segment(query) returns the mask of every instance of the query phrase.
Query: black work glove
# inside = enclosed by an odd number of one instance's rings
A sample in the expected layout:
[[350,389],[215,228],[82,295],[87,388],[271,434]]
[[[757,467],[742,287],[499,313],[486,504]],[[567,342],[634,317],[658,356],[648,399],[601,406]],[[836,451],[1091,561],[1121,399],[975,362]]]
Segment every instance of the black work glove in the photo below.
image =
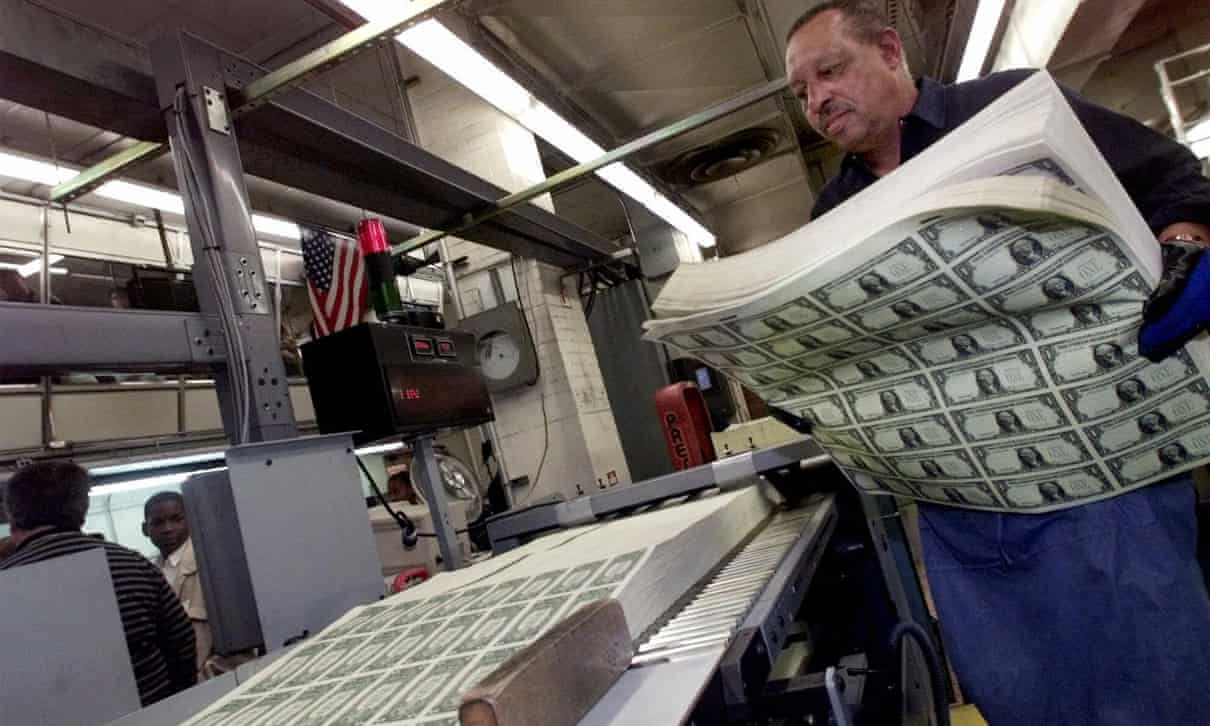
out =
[[1143,309],[1144,323],[1139,333],[1139,352],[1153,362],[1159,362],[1178,350],[1201,331],[1210,329],[1210,255],[1205,254],[1205,248],[1189,242],[1174,241],[1162,245],[1164,271],[1156,290]]
[[787,426],[797,432],[806,435],[811,435],[813,428],[813,424],[808,420],[777,407],[771,405],[768,410],[772,418]]

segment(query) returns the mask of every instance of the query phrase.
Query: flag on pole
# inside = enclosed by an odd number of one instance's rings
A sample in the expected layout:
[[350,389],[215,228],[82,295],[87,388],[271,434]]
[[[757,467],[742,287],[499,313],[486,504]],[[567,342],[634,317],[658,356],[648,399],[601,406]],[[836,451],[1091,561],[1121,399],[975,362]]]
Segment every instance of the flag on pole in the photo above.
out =
[[314,319],[315,337],[322,337],[359,323],[365,310],[367,287],[363,261],[356,241],[339,237],[320,229],[299,225],[309,297]]

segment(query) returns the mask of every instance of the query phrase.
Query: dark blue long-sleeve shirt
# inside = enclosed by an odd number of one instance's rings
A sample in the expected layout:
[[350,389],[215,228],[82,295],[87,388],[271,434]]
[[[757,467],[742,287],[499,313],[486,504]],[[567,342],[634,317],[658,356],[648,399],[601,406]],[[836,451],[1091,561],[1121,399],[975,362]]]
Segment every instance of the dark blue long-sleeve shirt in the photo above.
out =
[[[1094,104],[1065,89],[1064,93],[1095,144],[1148,224],[1157,233],[1174,222],[1192,222],[1210,225],[1210,181],[1202,174],[1200,163],[1187,148],[1132,119]],[[919,83],[919,96],[913,109],[901,122],[901,159],[904,163],[953,130],[1036,71],[1016,70],[996,73],[974,81],[945,86],[925,77]],[[840,171],[822,190],[812,212],[812,219],[819,216],[879,180],[856,154],[847,154]]]

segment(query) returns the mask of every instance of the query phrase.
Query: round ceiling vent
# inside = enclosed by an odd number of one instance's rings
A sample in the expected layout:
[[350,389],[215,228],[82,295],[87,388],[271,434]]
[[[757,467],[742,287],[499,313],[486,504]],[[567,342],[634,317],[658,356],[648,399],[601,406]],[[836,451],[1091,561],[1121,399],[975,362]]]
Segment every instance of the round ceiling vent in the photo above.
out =
[[717,140],[708,145],[702,146],[683,153],[666,166],[664,175],[667,180],[680,186],[694,186],[730,177],[756,165],[773,153],[781,139],[781,133],[774,128],[760,127],[742,130]]

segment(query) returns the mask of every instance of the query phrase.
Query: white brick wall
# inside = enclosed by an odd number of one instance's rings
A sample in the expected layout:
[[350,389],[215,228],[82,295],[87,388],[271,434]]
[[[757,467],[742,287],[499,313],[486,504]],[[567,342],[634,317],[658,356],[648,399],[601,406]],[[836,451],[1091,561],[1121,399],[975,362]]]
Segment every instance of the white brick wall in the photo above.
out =
[[[620,484],[631,481],[580,300],[571,288],[564,289],[560,269],[526,260],[517,264],[520,302],[526,310],[538,349],[540,376],[535,386],[494,396],[500,445],[510,476],[536,476],[544,443],[543,402],[549,427],[549,442],[540,480],[532,492],[521,497],[535,499],[557,492],[569,497],[597,490],[597,481],[607,482],[612,471]],[[543,179],[543,173],[536,143],[530,133],[449,78],[420,62],[421,82],[409,88],[421,144],[430,151],[507,190],[518,191]],[[503,264],[502,275],[511,276],[508,254],[467,241],[450,239],[450,254],[454,257],[467,256],[469,264],[458,273],[466,277]],[[534,202],[554,212],[549,194]]]

